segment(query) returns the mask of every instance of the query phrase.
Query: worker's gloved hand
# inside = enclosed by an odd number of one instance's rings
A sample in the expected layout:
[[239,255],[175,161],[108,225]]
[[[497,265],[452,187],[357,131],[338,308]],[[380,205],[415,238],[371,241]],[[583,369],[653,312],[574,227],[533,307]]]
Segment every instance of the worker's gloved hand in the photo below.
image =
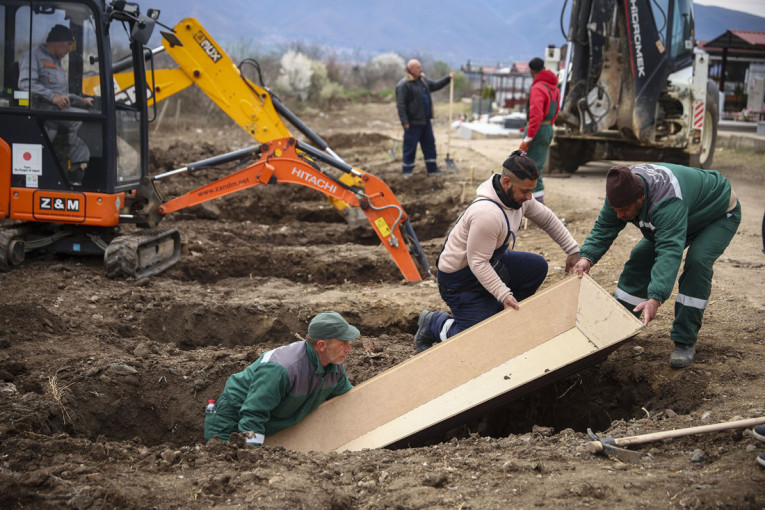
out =
[[247,439],[246,439],[245,443],[250,445],[257,446],[261,446],[264,442],[265,436],[262,434],[255,433],[249,430],[245,435]]
[[521,143],[519,149],[525,152],[528,152],[530,147],[530,142],[528,142],[524,139]]

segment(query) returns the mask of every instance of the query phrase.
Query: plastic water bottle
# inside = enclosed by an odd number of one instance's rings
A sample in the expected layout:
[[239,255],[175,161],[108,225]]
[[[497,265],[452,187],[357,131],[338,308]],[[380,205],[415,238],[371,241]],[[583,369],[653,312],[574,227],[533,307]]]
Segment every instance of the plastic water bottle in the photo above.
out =
[[205,408],[205,413],[208,414],[215,414],[215,401],[214,399],[210,399],[209,401],[208,399],[208,403]]

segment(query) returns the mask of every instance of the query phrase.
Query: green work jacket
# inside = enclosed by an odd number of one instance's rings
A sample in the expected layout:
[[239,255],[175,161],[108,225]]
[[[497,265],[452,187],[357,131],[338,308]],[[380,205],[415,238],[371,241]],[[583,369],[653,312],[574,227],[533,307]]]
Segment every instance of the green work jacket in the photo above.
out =
[[299,422],[326,400],[345,393],[353,388],[345,373],[343,365],[330,364],[323,368],[314,349],[306,341],[299,341],[265,353],[257,360],[243,371],[229,377],[223,393],[232,406],[239,406],[239,432],[251,431],[268,436]]
[[[670,296],[680,267],[685,247],[692,242],[694,237],[709,224],[724,215],[730,208],[731,184],[719,171],[705,170],[671,164],[641,164],[630,166],[631,171],[643,181],[645,192],[645,198],[643,206],[637,217],[630,222],[639,228],[646,239],[654,244],[656,257],[651,272],[651,280],[648,287],[648,297],[663,302]],[[589,259],[593,265],[604,255],[627,222],[620,220],[606,199],[592,230],[580,250],[580,256]]]

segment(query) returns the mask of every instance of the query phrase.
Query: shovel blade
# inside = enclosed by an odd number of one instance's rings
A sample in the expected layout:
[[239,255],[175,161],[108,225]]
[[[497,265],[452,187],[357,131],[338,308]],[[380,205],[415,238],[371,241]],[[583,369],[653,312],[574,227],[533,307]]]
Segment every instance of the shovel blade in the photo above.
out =
[[458,169],[454,161],[447,156],[446,160],[445,158],[445,163],[447,168],[450,172],[455,173],[459,170]]

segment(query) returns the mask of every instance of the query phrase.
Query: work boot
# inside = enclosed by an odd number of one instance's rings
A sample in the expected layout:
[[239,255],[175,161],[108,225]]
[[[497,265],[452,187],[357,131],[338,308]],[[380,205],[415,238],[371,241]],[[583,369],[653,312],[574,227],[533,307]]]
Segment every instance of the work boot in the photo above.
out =
[[429,326],[430,320],[434,312],[425,310],[423,310],[420,315],[418,321],[418,329],[414,338],[414,345],[417,352],[422,352],[432,346],[436,341],[429,332]]
[[673,352],[670,356],[670,367],[675,368],[684,368],[691,364],[695,355],[695,345],[683,344],[675,342],[675,347]]
[[440,168],[436,168],[436,169],[431,171],[427,171],[427,175],[430,176],[440,176],[444,175],[444,171],[443,173]]

